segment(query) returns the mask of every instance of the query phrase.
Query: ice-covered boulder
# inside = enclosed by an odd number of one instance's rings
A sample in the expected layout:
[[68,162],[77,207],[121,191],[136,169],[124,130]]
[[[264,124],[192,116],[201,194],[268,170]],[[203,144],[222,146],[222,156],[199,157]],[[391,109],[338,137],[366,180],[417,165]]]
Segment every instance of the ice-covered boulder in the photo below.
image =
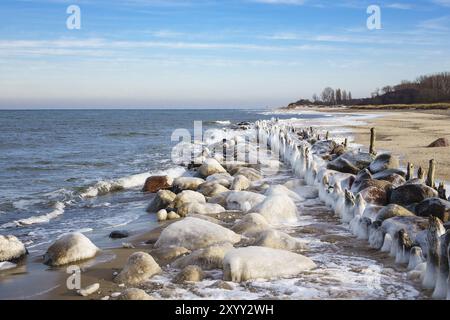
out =
[[168,190],[161,190],[157,192],[157,193],[147,209],[148,212],[158,212],[159,210],[167,208],[174,200],[176,198],[176,194]]
[[434,216],[438,218],[445,223],[450,220],[450,201],[445,200],[438,198],[430,198],[423,201],[416,206],[415,211],[418,216],[425,217]]
[[234,179],[230,189],[236,191],[241,191],[246,190],[251,186],[251,182],[248,179],[248,178],[242,175],[236,175]]
[[226,171],[220,163],[215,159],[210,158],[212,159],[209,159],[205,160],[198,170],[201,176],[206,177],[207,177],[214,174],[221,173],[226,173]]
[[267,247],[275,249],[287,250],[292,251],[302,251],[306,249],[306,245],[302,240],[296,239],[289,235],[283,232],[276,230],[270,229],[262,232],[258,237],[253,245]]
[[385,220],[395,217],[402,216],[414,216],[414,213],[403,207],[395,204],[391,204],[387,206],[382,208],[378,213],[376,217],[376,220],[382,222]]
[[430,198],[434,198],[438,197],[438,192],[435,190],[425,185],[421,184],[406,184],[392,190],[390,197],[390,203],[393,203],[406,206],[417,203],[419,203],[426,199]]
[[252,236],[261,232],[267,230],[271,228],[271,226],[263,216],[257,213],[248,213],[241,219],[236,222],[232,228],[233,231],[248,236]]
[[189,190],[185,190],[177,195],[176,196],[172,203],[173,208],[177,209],[188,203],[206,203],[206,198],[201,193]]
[[48,249],[44,256],[44,263],[51,266],[59,266],[88,259],[95,257],[99,250],[87,237],[80,233],[69,233],[56,240]]
[[200,267],[204,270],[221,269],[223,268],[223,260],[226,253],[233,249],[233,245],[229,242],[216,244],[205,248],[202,248],[194,251],[190,254],[179,258],[172,263],[172,267],[179,268],[183,268],[190,265],[196,265]]
[[182,246],[188,249],[193,250],[210,246],[211,245],[224,242],[236,243],[240,241],[241,237],[237,234],[230,230],[213,223],[199,219],[190,217],[172,224],[163,230],[158,240],[155,245],[155,248],[175,246]]
[[294,223],[298,221],[297,210],[295,203],[288,196],[284,195],[273,195],[268,197],[261,203],[253,207],[250,211],[258,213],[265,217],[270,224],[277,225],[285,223]]
[[181,217],[185,217],[190,214],[212,214],[221,213],[227,211],[223,207],[218,204],[203,203],[191,202],[192,203],[187,203],[182,205],[178,210],[177,212]]
[[246,191],[239,191],[241,192],[235,191],[237,192],[230,192],[227,197],[226,202],[226,208],[229,210],[238,210],[246,212],[258,204],[264,201],[266,198],[265,196],[257,193]]
[[244,176],[249,180],[253,182],[254,181],[261,180],[262,178],[262,177],[261,173],[257,170],[253,168],[243,167],[242,167],[238,169],[234,175],[235,177],[239,175],[243,175]]
[[141,284],[162,271],[158,264],[155,261],[152,256],[147,253],[143,252],[136,252],[129,257],[126,264],[123,269],[116,277],[113,281],[119,284],[137,285]]
[[274,249],[265,247],[245,247],[231,250],[225,255],[224,262],[224,281],[242,282],[257,279],[268,279],[288,277],[293,277],[316,267],[316,264],[310,259],[302,255],[283,250]]
[[291,200],[300,202],[305,201],[305,199],[294,192],[290,190],[286,187],[282,185],[271,185],[265,192],[265,196],[267,197],[277,195],[285,195],[291,198]]
[[24,245],[17,237],[10,235],[4,236],[0,234],[0,262],[15,260],[20,258],[24,256],[27,252],[27,251]]
[[193,191],[197,190],[200,185],[206,181],[200,178],[190,177],[180,177],[173,180],[173,189],[178,191],[175,192],[186,190],[193,190]]
[[213,197],[225,192],[227,192],[230,190],[228,189],[222,185],[214,181],[212,182],[207,182],[201,185],[197,191],[202,194],[206,197]]

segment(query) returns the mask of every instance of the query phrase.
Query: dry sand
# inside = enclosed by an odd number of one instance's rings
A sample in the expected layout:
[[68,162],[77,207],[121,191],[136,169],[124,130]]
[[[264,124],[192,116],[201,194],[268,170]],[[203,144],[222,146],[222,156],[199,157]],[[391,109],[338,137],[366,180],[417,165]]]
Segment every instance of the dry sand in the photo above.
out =
[[364,145],[368,145],[370,138],[370,128],[375,127],[377,132],[376,150],[389,151],[401,157],[401,164],[406,166],[408,162],[412,162],[417,169],[420,166],[426,170],[428,168],[430,159],[435,159],[437,163],[437,171],[436,175],[439,180],[450,181],[450,147],[438,148],[428,148],[427,146],[439,138],[446,138],[450,140],[450,110],[418,111],[401,111],[397,112],[393,111],[385,112],[369,111],[365,110],[364,113],[371,113],[380,115],[380,117],[368,121],[363,125],[351,127],[355,134],[355,142]]

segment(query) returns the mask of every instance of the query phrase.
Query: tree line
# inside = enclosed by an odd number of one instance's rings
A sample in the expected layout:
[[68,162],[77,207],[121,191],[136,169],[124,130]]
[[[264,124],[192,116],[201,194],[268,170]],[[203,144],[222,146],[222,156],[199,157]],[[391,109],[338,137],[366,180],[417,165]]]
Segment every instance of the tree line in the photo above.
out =
[[378,87],[371,95],[371,97],[359,99],[353,99],[351,91],[339,89],[334,89],[330,87],[325,88],[320,95],[314,94],[312,100],[306,99],[302,99],[288,106],[293,107],[297,105],[326,105],[330,106],[341,105],[375,105],[398,104],[435,103],[450,102],[450,72],[443,72],[430,75],[422,76],[413,81],[403,81],[399,84],[392,86],[386,86],[380,89]]

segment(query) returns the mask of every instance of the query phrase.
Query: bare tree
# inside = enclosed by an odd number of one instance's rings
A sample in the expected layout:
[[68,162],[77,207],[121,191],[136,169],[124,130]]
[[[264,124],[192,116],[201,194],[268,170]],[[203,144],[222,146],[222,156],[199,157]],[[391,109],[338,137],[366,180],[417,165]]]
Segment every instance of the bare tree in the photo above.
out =
[[324,89],[321,96],[322,96],[322,102],[329,104],[332,104],[334,101],[334,90],[330,87],[328,87]]

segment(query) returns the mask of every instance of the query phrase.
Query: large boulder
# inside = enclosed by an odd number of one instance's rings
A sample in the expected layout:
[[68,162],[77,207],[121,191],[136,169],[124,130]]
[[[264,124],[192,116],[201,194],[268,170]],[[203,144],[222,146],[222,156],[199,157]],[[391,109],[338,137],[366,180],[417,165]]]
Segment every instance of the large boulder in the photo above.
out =
[[242,175],[236,175],[234,179],[230,189],[234,191],[240,191],[247,190],[249,187],[250,189],[251,184],[250,180],[246,177]]
[[146,179],[143,189],[143,192],[146,192],[155,193],[161,190],[166,189],[170,189],[172,186],[173,182],[173,178],[172,178],[168,176],[153,176]]
[[174,178],[172,189],[176,192],[180,192],[184,190],[193,190],[193,191],[197,190],[199,186],[205,182],[206,181],[200,178],[190,177],[180,177],[175,179]]
[[306,200],[295,192],[290,190],[286,187],[282,185],[272,185],[265,191],[264,195],[267,197],[277,195],[285,195],[292,199],[290,200],[301,202]]
[[16,260],[26,255],[27,251],[24,245],[17,237],[10,235],[4,236],[0,234],[0,262]]
[[193,202],[184,204],[179,208],[178,207],[177,213],[182,217],[186,217],[187,215],[194,214],[214,214],[221,213],[227,211],[223,207],[218,204],[202,203]]
[[237,192],[230,192],[226,199],[226,208],[229,210],[238,210],[246,212],[258,204],[264,201],[266,198],[265,196],[257,193],[247,191],[243,191]]
[[396,156],[389,154],[381,154],[376,157],[374,161],[370,164],[369,169],[372,173],[376,173],[384,171],[390,169],[398,169],[399,165],[399,158]]
[[150,204],[147,209],[148,212],[158,212],[159,210],[167,208],[175,199],[176,198],[176,194],[168,190],[159,190]]
[[450,202],[439,198],[430,198],[424,200],[415,207],[417,216],[425,217],[434,216],[438,218],[445,223],[450,220]]
[[361,170],[365,169],[371,164],[374,159],[374,156],[370,154],[356,151],[352,151],[343,154],[334,160],[329,162],[327,165],[328,169],[337,171],[345,173],[356,174]]
[[197,191],[202,194],[206,197],[213,197],[225,192],[229,191],[229,189],[228,189],[222,185],[214,181],[212,182],[205,182],[204,184],[200,185],[198,190]]
[[331,154],[336,148],[338,144],[333,140],[322,140],[317,142],[312,146],[311,151],[313,154],[322,155],[320,156],[325,155]]
[[147,253],[143,252],[136,252],[129,257],[126,264],[120,273],[115,277],[114,282],[121,284],[134,285],[138,285],[143,283],[155,275],[161,273],[161,269],[155,261],[152,256]]
[[184,268],[190,265],[195,265],[200,267],[204,270],[223,269],[223,260],[226,253],[233,249],[233,245],[229,242],[216,244],[205,248],[202,248],[194,251],[190,254],[186,256],[181,257],[174,261],[171,266],[179,269]]
[[388,202],[388,194],[386,190],[387,189],[376,187],[369,187],[359,192],[362,197],[367,203],[375,205],[382,206],[386,205]]
[[229,173],[218,173],[209,176],[206,178],[206,182],[212,182],[220,184],[225,187],[229,189],[234,179]]
[[406,184],[396,188],[392,190],[390,197],[390,203],[398,204],[400,205],[407,206],[412,204],[419,203],[428,198],[438,197],[438,192],[435,190],[425,185],[421,184]]
[[271,229],[269,230],[263,231],[260,235],[256,240],[254,244],[256,246],[271,247],[269,248],[277,249],[293,251],[302,251],[306,249],[306,245],[301,241],[283,232]]
[[80,233],[69,233],[56,240],[48,249],[44,256],[44,263],[51,266],[62,266],[71,263],[78,262],[95,257],[99,250],[87,237]]
[[376,217],[376,221],[383,222],[383,221],[394,217],[403,216],[414,216],[414,213],[413,213],[407,209],[399,205],[394,204],[390,204],[387,206],[382,208],[378,213]]
[[301,274],[302,272],[310,270],[316,267],[316,264],[310,259],[302,255],[283,250],[274,249],[265,247],[247,247],[230,250],[225,256],[224,261],[224,281],[242,282],[257,279],[269,279],[287,277],[292,277]]
[[210,246],[214,244],[225,242],[229,242],[233,244],[238,242],[241,240],[241,236],[230,230],[213,223],[203,220],[189,217],[185,219],[172,224],[163,230],[155,245],[156,248],[164,247],[177,246],[184,247],[190,250],[193,250]]
[[212,159],[209,159],[205,160],[198,170],[199,174],[205,178],[211,175],[219,173],[226,173],[226,171],[220,163],[215,159],[210,158]]
[[389,169],[373,174],[372,177],[373,179],[386,180],[387,177],[394,174],[399,175],[405,178],[406,177],[406,173],[402,170],[398,169]]
[[364,179],[366,180],[356,180],[353,184],[351,190],[352,192],[356,194],[365,189],[371,187],[375,187],[380,189],[384,189],[386,192],[390,190],[392,188],[392,184],[390,182],[382,180],[368,179]]
[[189,190],[185,190],[177,195],[173,201],[172,206],[176,209],[180,208],[184,205],[190,203],[206,203],[206,198],[201,193]]
[[252,236],[258,234],[263,231],[267,230],[271,228],[271,226],[263,216],[257,213],[248,213],[241,219],[235,222],[234,226],[232,228],[233,231],[237,233],[242,234],[246,236]]
[[295,203],[288,196],[284,195],[274,195],[268,197],[261,203],[253,207],[250,211],[258,213],[265,217],[267,221],[271,224],[277,225],[287,223],[295,223],[298,221],[297,210]]
[[440,138],[430,144],[428,147],[430,148],[445,147],[449,147],[450,145],[449,140],[446,138]]

